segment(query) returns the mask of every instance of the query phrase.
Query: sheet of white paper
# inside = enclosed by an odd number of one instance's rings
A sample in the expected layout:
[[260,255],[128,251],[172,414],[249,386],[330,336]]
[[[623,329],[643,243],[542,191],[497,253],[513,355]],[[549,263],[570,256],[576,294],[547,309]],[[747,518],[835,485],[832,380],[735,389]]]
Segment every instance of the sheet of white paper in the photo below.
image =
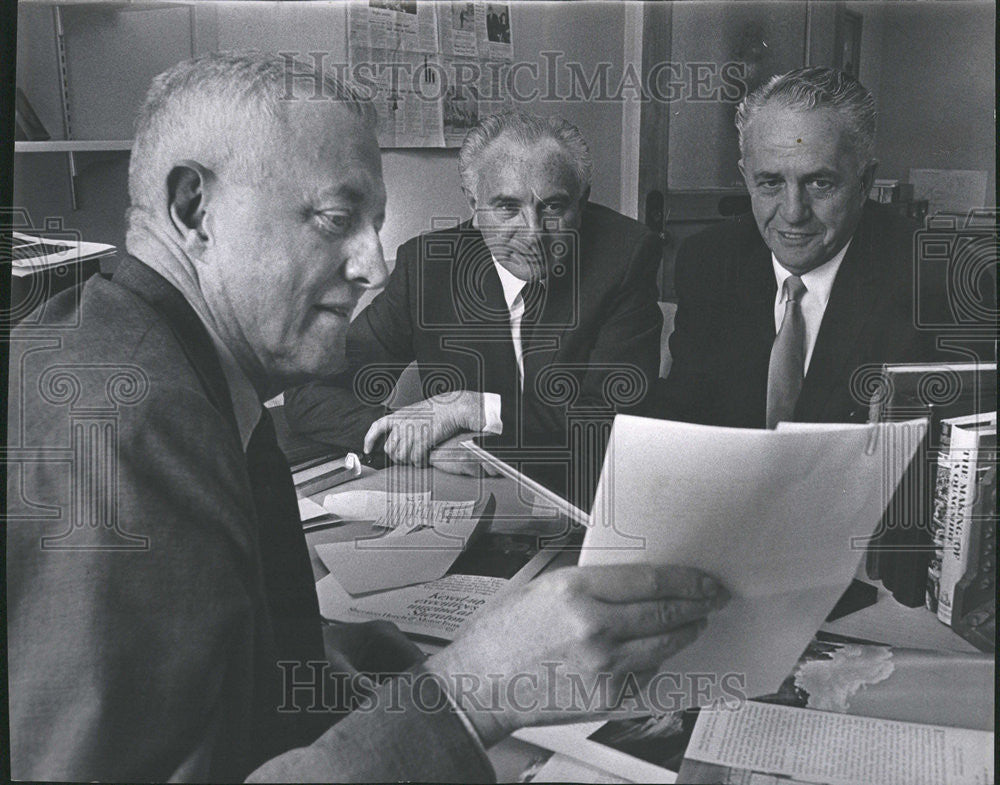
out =
[[308,521],[328,514],[326,509],[319,504],[308,498],[303,498],[298,500],[300,519],[303,523]]
[[359,520],[372,521],[375,526],[393,530],[394,535],[404,534],[413,530],[447,523],[469,517],[475,506],[475,500],[462,501],[432,500],[430,492],[412,493],[390,493],[372,490],[352,490],[328,495],[324,498],[323,506],[326,511],[348,520]]
[[736,711],[701,711],[684,757],[705,763],[825,785],[854,785],[861,782],[876,782],[891,785],[980,785],[994,781],[993,734],[988,732],[918,724],[825,712],[786,706],[748,702]]
[[566,755],[556,753],[536,771],[531,781],[541,783],[585,783],[589,785],[615,785],[621,783],[628,783],[632,781],[595,767],[589,765]]
[[[611,771],[631,782],[642,783],[675,783],[676,773],[639,758],[627,754],[600,742],[592,741],[587,738],[604,725],[604,720],[584,723],[524,728],[514,732],[513,737],[574,758],[596,768]],[[536,776],[539,781],[547,781],[540,778]]]
[[443,576],[477,533],[490,524],[491,520],[470,517],[475,502],[467,502],[454,509],[467,511],[463,517],[452,517],[447,510],[431,525],[401,524],[387,532],[376,526],[373,536],[344,542],[322,543],[315,546],[317,555],[345,590],[352,594],[362,594],[387,590],[435,580]]
[[[12,259],[12,276],[23,277],[48,267],[79,263],[95,258],[107,256],[115,252],[115,246],[100,243],[71,241],[67,238],[41,237],[13,231],[14,244],[19,250],[17,258]],[[28,256],[33,245],[38,245],[38,255]]]
[[379,619],[390,621],[405,633],[451,640],[456,636],[466,621],[481,610],[498,595],[509,587],[509,582],[502,578],[473,575],[448,575],[432,582],[356,597],[348,593],[331,573],[317,582],[316,587],[321,614],[324,618],[345,622],[361,622]]
[[404,504],[411,501],[430,501],[430,492],[407,494],[391,494],[383,491],[367,490],[347,490],[325,496],[323,506],[327,512],[340,516],[346,520],[365,521],[384,520],[390,507]]
[[751,697],[775,691],[856,572],[866,540],[875,527],[926,426],[925,420],[822,430],[813,428],[776,431],[728,429],[620,416],[615,421],[580,564],[643,562],[696,566],[718,577],[733,595],[728,607],[710,616],[709,625],[696,642],[665,663],[664,670],[687,682],[695,674],[707,674],[710,690],[685,690],[684,707],[732,699],[734,691]]

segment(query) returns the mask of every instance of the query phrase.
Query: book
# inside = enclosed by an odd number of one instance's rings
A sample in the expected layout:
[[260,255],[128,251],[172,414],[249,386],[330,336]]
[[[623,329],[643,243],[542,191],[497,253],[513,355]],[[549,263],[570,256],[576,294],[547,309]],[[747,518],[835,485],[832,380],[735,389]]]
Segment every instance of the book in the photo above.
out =
[[986,468],[972,508],[970,523],[968,554],[968,567],[954,589],[952,616],[952,629],[983,652],[996,652],[996,603],[997,581],[996,558],[997,473],[996,456],[994,451]]
[[945,624],[951,625],[954,589],[969,565],[969,549],[972,517],[975,509],[983,509],[980,499],[987,495],[985,481],[989,480],[989,470],[995,462],[996,442],[996,413],[992,412],[988,420],[965,424],[953,425],[949,453],[951,463],[947,487],[948,497],[945,515],[937,609],[938,618]]
[[936,473],[934,497],[931,509],[931,538],[934,548],[928,567],[925,606],[932,612],[937,613],[942,559],[949,506],[950,488],[949,484],[953,466],[957,453],[953,455],[950,448],[953,427],[966,427],[995,421],[995,412],[985,415],[970,415],[942,419],[940,424],[939,451]]
[[989,362],[885,364],[871,398],[869,422],[908,420],[915,417],[928,417],[930,423],[916,456],[891,497],[875,535],[868,544],[865,567],[868,578],[880,581],[899,603],[911,607],[925,605],[928,569],[934,547],[932,536],[932,508],[936,485],[936,472],[940,447],[941,418],[986,412],[994,409],[997,392],[996,362]]

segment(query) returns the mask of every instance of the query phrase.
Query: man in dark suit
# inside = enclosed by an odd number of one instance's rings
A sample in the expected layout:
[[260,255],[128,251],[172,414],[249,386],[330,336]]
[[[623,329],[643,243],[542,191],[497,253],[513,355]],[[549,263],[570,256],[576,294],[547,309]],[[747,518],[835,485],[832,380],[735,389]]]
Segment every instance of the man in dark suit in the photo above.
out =
[[[668,418],[735,427],[774,427],[779,420],[830,422],[867,420],[867,410],[862,373],[880,363],[939,360],[934,334],[918,327],[915,320],[914,225],[867,199],[877,164],[873,156],[875,113],[873,97],[858,81],[841,72],[813,66],[776,77],[743,100],[737,114],[741,154],[740,168],[750,193],[753,215],[740,217],[691,237],[679,250],[675,276],[678,306],[671,343],[672,368],[656,395],[655,414]],[[921,291],[923,299],[946,309],[945,291]]]
[[[420,463],[430,454],[430,463],[450,471],[478,471],[452,446],[469,432],[495,434],[494,441],[507,447],[556,447],[574,451],[572,423],[640,404],[657,373],[662,316],[658,306],[656,277],[660,255],[657,239],[638,223],[588,200],[592,163],[586,144],[576,128],[559,119],[512,113],[487,118],[466,137],[460,157],[464,188],[474,214],[471,222],[411,239],[399,249],[394,270],[384,291],[351,324],[346,347],[354,376],[285,393],[286,410],[293,429],[317,439],[356,449],[371,449],[377,438],[385,435],[385,451],[394,461]],[[352,387],[377,405],[408,362],[417,361],[427,400],[385,416],[381,405],[357,406],[344,391]],[[599,467],[599,454],[588,459]]]
[[[572,701],[553,706],[544,696],[566,697],[572,678],[594,695],[611,674],[610,698],[584,708],[608,710],[632,672],[647,674],[698,634],[699,623],[723,595],[698,571],[647,566],[572,567],[543,576],[478,616],[453,644],[427,660],[390,625],[339,626],[323,633],[292,481],[263,402],[288,386],[342,367],[347,321],[363,289],[383,284],[386,274],[378,239],[385,203],[373,107],[346,86],[285,57],[219,52],[179,64],[156,78],[140,114],[130,163],[128,253],[111,281],[98,277],[57,297],[13,332],[7,461],[7,633],[11,772],[15,779],[81,781],[486,781],[494,776],[483,748],[524,724],[584,718]],[[395,675],[378,684],[363,674]]]

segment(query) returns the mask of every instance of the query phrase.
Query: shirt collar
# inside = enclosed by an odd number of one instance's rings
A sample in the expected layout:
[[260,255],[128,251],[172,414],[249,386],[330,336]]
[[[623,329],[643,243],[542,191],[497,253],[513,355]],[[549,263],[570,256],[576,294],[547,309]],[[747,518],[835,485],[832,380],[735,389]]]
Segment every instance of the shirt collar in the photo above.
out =
[[164,238],[163,233],[152,226],[146,226],[146,232],[136,234],[135,245],[130,244],[129,251],[152,269],[161,275],[179,291],[203,324],[216,351],[227,384],[240,437],[245,451],[262,412],[262,403],[254,387],[216,330],[211,313],[198,284],[197,270],[192,262],[170,237]]
[[[851,243],[850,239],[842,249],[829,260],[818,267],[800,276],[807,292],[815,298],[824,308],[829,301],[836,276]],[[772,252],[772,264],[778,288],[778,304],[785,301],[784,281],[793,274],[782,266],[776,257]]]
[[216,350],[224,376],[228,385],[235,418],[244,451],[246,450],[252,434],[258,423],[262,412],[262,403],[256,391],[230,351],[210,325],[206,322],[205,327]]
[[493,256],[493,262],[499,276],[508,310],[512,308],[515,301],[523,288],[527,282],[515,276],[502,265]]

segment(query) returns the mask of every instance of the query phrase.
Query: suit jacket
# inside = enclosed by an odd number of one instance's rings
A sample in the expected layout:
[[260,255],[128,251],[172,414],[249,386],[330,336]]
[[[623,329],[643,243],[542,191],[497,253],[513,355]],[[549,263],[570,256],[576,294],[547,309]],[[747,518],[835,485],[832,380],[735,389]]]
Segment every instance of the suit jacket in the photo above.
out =
[[[292,693],[286,680],[308,681],[307,662],[325,662],[316,597],[291,482],[274,446],[245,455],[218,358],[203,325],[179,292],[152,270],[132,258],[124,260],[112,282],[98,277],[48,303],[44,325],[14,331],[9,409],[8,562],[7,604],[12,775],[19,779],[138,781],[235,781],[252,773],[266,780],[484,779],[492,776],[487,760],[455,714],[414,711],[405,694],[403,712],[355,712],[331,727],[341,715],[306,710],[311,696]],[[261,469],[271,474],[259,490],[250,478]],[[284,671],[279,662],[302,664],[296,672]]]
[[[691,237],[679,249],[675,277],[678,305],[670,346],[673,363],[668,378],[661,382],[651,411],[659,417],[732,427],[764,427],[769,356],[775,336],[774,305],[777,289],[770,252],[759,233],[752,215],[744,215]],[[879,205],[868,202],[835,280],[795,411],[796,422],[865,422],[869,413],[860,373],[885,363],[965,359],[943,356],[936,346],[936,332],[916,327],[914,308],[914,234],[916,226]],[[944,282],[921,281],[923,301],[939,309],[948,309]]]
[[[566,445],[569,418],[599,411],[610,413],[640,404],[657,377],[662,314],[657,305],[657,272],[661,253],[656,238],[640,224],[598,204],[587,204],[579,233],[568,233],[569,262],[550,271],[543,314],[534,332],[536,350],[524,353],[525,381],[523,395],[520,389],[506,303],[493,260],[480,232],[467,224],[415,237],[400,247],[394,269],[385,288],[352,323],[347,342],[351,371],[332,383],[317,383],[285,393],[286,414],[294,431],[351,449],[357,449],[370,423],[385,411],[380,405],[407,364],[416,360],[425,396],[460,389],[501,394],[504,445]],[[350,401],[344,391],[353,387],[367,401]]]

